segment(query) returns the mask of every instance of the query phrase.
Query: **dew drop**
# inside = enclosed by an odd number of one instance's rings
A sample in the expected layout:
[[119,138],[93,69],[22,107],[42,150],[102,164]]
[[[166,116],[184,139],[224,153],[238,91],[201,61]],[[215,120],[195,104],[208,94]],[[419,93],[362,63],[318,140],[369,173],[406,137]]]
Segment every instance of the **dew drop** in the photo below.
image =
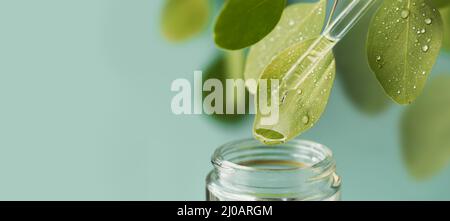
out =
[[296,23],[292,20],[290,21],[289,22],[289,26],[294,26],[295,24]]
[[409,10],[405,9],[406,10],[402,10],[401,13],[401,17],[404,19],[408,18],[410,13]]
[[430,18],[426,18],[425,21],[426,24],[428,25],[432,24],[432,19]]
[[309,122],[309,117],[305,115],[304,117],[303,115],[302,121],[304,124],[308,124]]
[[429,50],[429,46],[428,45],[424,45],[422,48],[423,53],[424,52],[427,52]]

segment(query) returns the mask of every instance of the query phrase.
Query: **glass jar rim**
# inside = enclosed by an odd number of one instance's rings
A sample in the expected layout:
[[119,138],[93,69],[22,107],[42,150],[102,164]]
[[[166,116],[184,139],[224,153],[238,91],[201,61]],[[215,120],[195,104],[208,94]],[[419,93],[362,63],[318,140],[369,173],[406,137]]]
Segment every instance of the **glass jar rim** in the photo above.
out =
[[[330,167],[334,167],[335,163],[332,151],[326,146],[313,141],[296,139],[289,142],[278,145],[267,146],[251,138],[249,139],[243,139],[227,143],[219,147],[214,153],[211,160],[212,164],[217,168],[224,169],[236,170],[250,172],[263,172],[267,173],[274,172],[278,173],[283,172],[300,172],[313,169],[315,170],[324,171],[328,170]],[[285,168],[261,168],[243,165],[237,163],[225,158],[226,155],[234,152],[245,150],[245,148],[268,148],[270,147],[278,147],[280,148],[289,147],[298,149],[303,148],[310,148],[311,151],[317,152],[317,160],[311,164],[304,164],[307,166],[300,166]]]

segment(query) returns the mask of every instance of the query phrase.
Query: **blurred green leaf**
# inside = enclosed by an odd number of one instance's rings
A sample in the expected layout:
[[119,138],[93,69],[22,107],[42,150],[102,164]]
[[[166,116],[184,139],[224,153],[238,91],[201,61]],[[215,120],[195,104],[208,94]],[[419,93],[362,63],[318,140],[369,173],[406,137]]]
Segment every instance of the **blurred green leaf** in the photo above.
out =
[[[295,44],[279,54],[267,67],[260,78],[268,81],[267,95],[271,95],[272,91],[270,86],[273,79],[279,80],[280,86],[278,90],[280,99],[279,106],[279,117],[278,122],[274,125],[268,125],[262,122],[263,116],[258,107],[253,130],[254,135],[257,139],[266,144],[279,144],[291,140],[303,132],[311,128],[318,121],[326,106],[333,84],[335,76],[335,64],[333,55],[331,51],[325,54],[321,53],[319,48],[314,48],[318,51],[309,51],[310,47],[316,42],[317,38]],[[320,46],[327,44],[328,39],[322,38]],[[261,92],[259,88],[257,102],[259,108],[259,97]],[[302,57],[306,54],[308,56]],[[260,88],[261,84],[257,87]]]
[[359,110],[369,114],[376,114],[385,110],[391,102],[381,86],[372,72],[369,66],[366,56],[366,48],[367,34],[371,19],[377,9],[374,7],[350,31],[345,38],[341,40],[335,48],[334,53],[336,57],[336,65],[338,73],[338,77],[342,80],[346,92],[351,100]]
[[445,7],[450,6],[450,1],[448,0],[432,0],[432,2],[436,7],[441,8]]
[[[440,10],[443,18],[444,26],[444,34],[443,47],[448,50],[450,50],[450,7],[446,7],[448,8],[442,9]],[[450,3],[450,0],[449,1]]]
[[[273,31],[262,40],[253,46],[251,48],[246,63],[245,73],[244,75],[246,80],[251,79],[258,80],[266,66],[270,63],[272,59],[282,51],[294,44],[319,35],[321,32],[325,21],[327,0],[320,0],[319,2],[313,3],[300,3],[289,6],[285,9],[279,22]],[[248,85],[249,93],[256,94],[256,86]]]
[[214,33],[215,43],[222,48],[232,50],[238,50],[252,45],[259,41],[272,31],[278,22],[286,4],[286,0],[227,0],[215,24]]
[[369,63],[371,68],[375,73],[379,81],[388,95],[394,99],[397,103],[404,104],[411,104],[422,91],[426,82],[428,76],[432,69],[441,48],[443,35],[443,26],[441,17],[439,11],[429,4],[428,0],[406,0],[404,1],[384,1],[375,16],[370,26],[367,46]]
[[419,179],[424,179],[433,175],[447,165],[450,159],[450,77],[446,75],[442,75],[432,79],[423,94],[418,98],[416,102],[407,109],[403,118],[402,125],[402,140],[403,152],[407,167],[412,175]]
[[192,37],[202,31],[206,27],[210,13],[210,9],[209,0],[166,0],[162,15],[162,31],[164,35],[168,40],[176,42],[186,40]]
[[[226,85],[226,80],[231,79],[235,80],[238,79],[242,79],[243,71],[244,56],[243,51],[234,51],[230,52],[221,52],[221,54],[216,57],[204,73],[203,81],[205,82],[209,79],[217,79],[221,81],[224,86]],[[214,114],[213,113],[212,117],[217,120],[224,123],[235,123],[244,119],[246,115],[238,114]],[[227,98],[225,92],[222,99],[223,105],[224,113],[226,112],[226,107],[229,105],[234,105],[235,109],[235,113],[237,113],[238,93],[235,91],[234,103],[229,103],[226,98]],[[248,98],[250,95],[247,91],[245,94],[246,110],[251,107],[249,105]],[[207,97],[207,96],[213,92],[203,92],[203,98]]]

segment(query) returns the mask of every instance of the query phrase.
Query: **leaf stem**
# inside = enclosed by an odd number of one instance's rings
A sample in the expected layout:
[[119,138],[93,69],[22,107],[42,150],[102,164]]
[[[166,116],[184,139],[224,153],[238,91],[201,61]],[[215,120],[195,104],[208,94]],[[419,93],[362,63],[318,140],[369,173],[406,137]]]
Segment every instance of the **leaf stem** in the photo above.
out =
[[325,29],[327,29],[329,25],[330,25],[335,12],[338,4],[339,2],[339,0],[334,0],[334,1],[329,17],[327,23],[325,27]]

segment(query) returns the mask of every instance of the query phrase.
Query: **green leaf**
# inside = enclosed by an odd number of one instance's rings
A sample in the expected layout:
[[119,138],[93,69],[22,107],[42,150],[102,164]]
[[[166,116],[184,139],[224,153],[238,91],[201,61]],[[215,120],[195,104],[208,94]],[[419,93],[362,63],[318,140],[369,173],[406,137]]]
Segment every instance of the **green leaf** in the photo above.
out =
[[164,35],[168,40],[176,42],[186,40],[192,37],[202,31],[206,27],[210,13],[210,9],[209,0],[166,0],[162,15],[162,31]]
[[444,35],[443,46],[446,50],[450,50],[450,8],[440,9],[443,18],[444,26]]
[[387,109],[391,101],[384,92],[382,87],[377,81],[370,68],[366,56],[366,45],[368,29],[371,20],[377,8],[373,7],[349,32],[336,46],[334,49],[334,53],[336,58],[336,65],[338,73],[338,77],[342,80],[345,90],[350,99],[360,111],[370,114],[377,114]]
[[371,68],[375,73],[377,78],[388,95],[399,104],[408,104],[413,102],[422,91],[439,53],[442,44],[443,32],[443,26],[441,17],[438,10],[429,4],[427,0],[398,0],[396,1],[384,1],[375,16],[370,27],[367,46],[369,63]]
[[440,8],[441,8],[445,7],[450,6],[450,1],[448,0],[432,0],[432,4],[437,7]]
[[[226,86],[226,80],[231,79],[235,80],[238,79],[242,79],[243,70],[244,56],[242,51],[234,51],[230,52],[226,52],[222,53],[214,59],[212,63],[209,65],[204,73],[203,82],[204,82],[210,79],[217,79],[221,81],[222,85]],[[240,114],[212,114],[213,119],[217,120],[223,123],[231,123],[233,124],[243,120],[246,115]],[[235,109],[235,113],[237,113],[237,108],[238,98],[237,100],[238,92],[235,93],[234,103],[229,103],[226,98],[226,93],[223,93],[223,99],[222,97],[223,105],[223,112],[226,113],[226,107],[229,105],[234,105]],[[213,92],[203,92],[203,98],[207,97],[207,96]],[[245,99],[247,111],[249,107],[248,99]],[[249,97],[249,93],[246,91],[245,98]]]
[[[322,0],[315,3],[300,3],[289,6],[285,9],[279,22],[273,31],[262,40],[253,46],[251,48],[247,60],[244,75],[246,80],[251,79],[258,80],[266,66],[270,63],[273,58],[288,47],[305,40],[319,35],[322,30],[326,15],[326,0]],[[256,94],[256,86],[247,85],[249,90],[252,94]]]
[[[335,77],[335,64],[333,55],[331,51],[327,53],[316,56],[320,48],[315,51],[308,50],[318,38],[299,43],[290,47],[278,55],[265,70],[261,77],[260,82],[258,87],[257,100],[258,107],[260,103],[261,90],[266,89],[261,87],[261,80],[267,80],[267,91],[266,92],[269,96],[273,92],[270,86],[273,80],[279,80],[279,118],[276,124],[272,125],[266,125],[261,120],[267,115],[263,115],[259,107],[257,110],[253,131],[255,137],[262,142],[266,144],[276,144],[285,142],[294,138],[303,132],[311,128],[318,120],[322,114],[326,106]],[[329,44],[328,40],[321,38],[321,46]]]
[[427,85],[425,92],[417,100],[405,113],[402,123],[402,140],[403,152],[407,167],[412,175],[417,178],[422,179],[430,177],[447,165],[450,159],[450,76],[442,75],[432,79],[429,85]]
[[236,50],[244,48],[254,44],[259,41],[272,31],[278,22],[286,4],[286,0],[227,0],[215,24],[214,33],[215,43],[222,48],[232,50]]

